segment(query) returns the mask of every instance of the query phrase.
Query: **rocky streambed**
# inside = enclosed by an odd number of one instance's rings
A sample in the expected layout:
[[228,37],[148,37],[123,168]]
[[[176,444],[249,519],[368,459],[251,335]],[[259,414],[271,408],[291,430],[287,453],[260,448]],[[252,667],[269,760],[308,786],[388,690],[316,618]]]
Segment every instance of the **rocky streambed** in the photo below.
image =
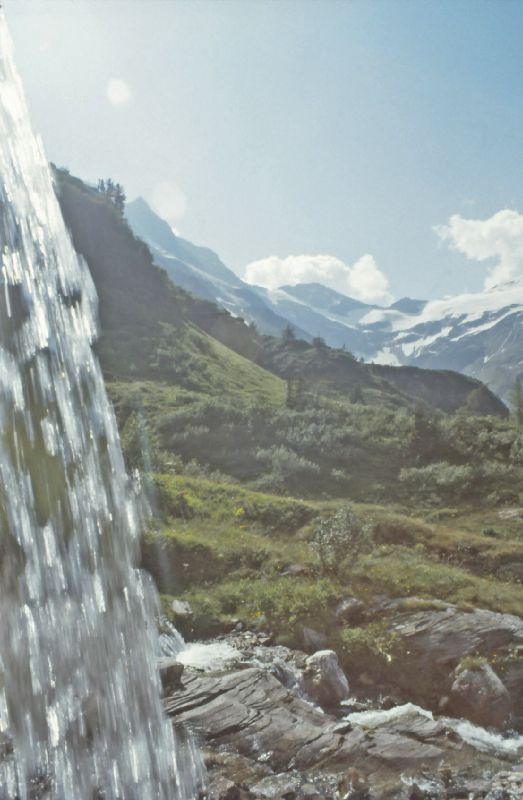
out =
[[175,724],[193,730],[206,754],[209,778],[208,795],[216,800],[258,798],[292,800],[343,798],[350,800],[398,798],[402,800],[461,798],[468,800],[515,800],[523,797],[523,736],[518,732],[523,670],[518,648],[523,641],[523,622],[518,618],[481,610],[465,612],[453,607],[408,614],[399,606],[389,610],[389,621],[409,643],[406,660],[395,685],[387,684],[381,694],[374,678],[367,690],[360,674],[348,683],[333,651],[323,650],[309,654],[273,644],[268,633],[235,631],[208,643],[186,646],[176,641],[170,660],[164,661],[165,707]]

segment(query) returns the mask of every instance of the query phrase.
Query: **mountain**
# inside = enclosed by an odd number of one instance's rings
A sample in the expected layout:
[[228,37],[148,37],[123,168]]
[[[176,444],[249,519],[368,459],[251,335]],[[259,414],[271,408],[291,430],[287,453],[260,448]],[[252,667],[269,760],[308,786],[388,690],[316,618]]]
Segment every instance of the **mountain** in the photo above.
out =
[[369,311],[377,306],[367,304],[342,294],[319,283],[304,283],[292,286],[282,286],[281,290],[311,307],[328,315],[330,319],[335,319],[347,325],[352,325],[357,322]]
[[[288,323],[287,319],[277,314],[264,300],[261,294],[245,283],[231,270],[225,266],[216,253],[207,248],[197,246],[175,234],[171,227],[155,213],[141,197],[126,206],[126,217],[134,233],[147,244],[156,264],[162,267],[176,284],[182,287],[197,297],[215,302],[235,316],[257,325],[261,332],[279,336]],[[309,339],[306,331],[300,329],[298,334]]]
[[252,360],[224,345],[227,340],[241,341],[244,352],[258,351],[247,326],[211,303],[196,299],[174,284],[163,269],[156,266],[146,245],[136,237],[108,199],[64,171],[56,171],[56,187],[63,215],[76,249],[86,260],[98,293],[101,334],[97,346],[106,379],[111,382],[146,381],[163,382],[178,388],[207,395],[236,395],[261,397],[268,401],[281,402],[285,395],[285,385],[279,378],[263,369]]
[[463,294],[428,302],[413,313],[404,309],[372,311],[360,321],[373,335],[382,337],[371,358],[378,362],[394,364],[407,364],[436,369],[453,369],[475,377],[486,383],[501,397],[507,398],[515,380],[523,378],[523,283],[512,282],[481,292]]
[[[195,297],[169,280],[169,273],[158,267],[160,245],[168,246],[170,255],[164,259],[172,265],[174,258],[218,282],[241,286],[241,282],[212,251],[198,247],[180,238],[142,202],[131,204],[127,220],[121,217],[108,199],[65,171],[56,171],[57,190],[63,214],[77,250],[87,261],[100,298],[101,339],[98,345],[105,373],[112,380],[152,379],[169,381],[177,385],[212,395],[215,390],[237,392],[245,381],[247,393],[265,384],[265,395],[281,396],[281,380],[303,375],[313,391],[345,397],[357,387],[368,394],[367,400],[395,407],[413,407],[418,401],[437,410],[453,412],[465,406],[471,393],[480,391],[483,399],[478,412],[503,416],[507,410],[481,384],[466,377],[403,367],[391,370],[386,367],[360,363],[349,353],[311,344],[295,335],[289,340],[262,335],[243,321],[208,301]],[[305,288],[290,287],[295,294],[315,292],[322,304],[342,304],[341,314],[357,308],[370,314],[385,313],[332,292],[313,285]],[[138,215],[156,240],[152,248],[132,233],[129,222]],[[313,313],[309,306],[296,300],[305,313]],[[442,391],[435,392],[432,385],[439,382]],[[281,290],[280,295],[292,298],[291,292]]]
[[142,197],[126,205],[126,217],[134,233],[148,245],[156,264],[164,268],[174,282],[197,297],[215,302],[233,315],[256,325],[261,333],[278,336],[290,323],[299,337],[309,341],[318,336],[334,347],[345,347],[352,351],[365,352],[366,336],[352,324],[374,307],[350,299],[317,284],[300,287],[287,286],[276,290],[270,290],[245,283],[221,261],[217,254],[206,248],[196,246],[175,234],[171,227],[154,212]]
[[197,246],[175,234],[168,224],[152,211],[145,201],[140,198],[128,205],[126,215],[134,233],[147,243],[156,264],[164,268],[174,282],[199,298],[210,301],[227,310],[233,316],[254,324],[262,334],[277,336],[290,324],[298,337],[308,341],[320,336],[330,347],[347,349],[358,358],[379,364],[413,366],[432,369],[458,371],[485,382],[501,397],[507,399],[515,379],[523,379],[523,360],[520,355],[523,344],[523,284],[511,283],[482,292],[463,294],[438,300],[426,300],[403,297],[387,308],[365,303],[344,295],[318,283],[288,285],[272,290],[246,284],[210,249]]

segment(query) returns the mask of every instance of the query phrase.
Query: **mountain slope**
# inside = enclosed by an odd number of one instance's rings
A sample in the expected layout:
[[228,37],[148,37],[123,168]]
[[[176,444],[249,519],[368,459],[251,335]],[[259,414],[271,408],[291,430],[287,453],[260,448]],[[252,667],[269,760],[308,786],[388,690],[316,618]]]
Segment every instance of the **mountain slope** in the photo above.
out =
[[[126,217],[135,234],[147,244],[156,263],[167,271],[173,282],[189,291],[198,297],[215,302],[234,315],[256,324],[263,333],[278,336],[289,322],[278,314],[264,302],[260,295],[223,264],[216,253],[206,248],[196,246],[176,235],[167,223],[155,214],[141,197],[127,205]],[[300,330],[300,335],[307,337],[306,331]]]
[[273,291],[245,283],[232,270],[228,269],[213,251],[193,245],[175,234],[167,223],[156,214],[141,197],[127,205],[126,216],[135,234],[148,244],[156,264],[165,269],[173,281],[198,297],[213,301],[234,315],[256,325],[262,334],[278,336],[287,325],[291,324],[300,338],[307,340],[320,336],[331,346],[348,348],[361,354],[366,351],[367,335],[354,327],[353,322],[374,308],[345,297],[317,284],[310,284],[308,297],[302,287],[286,287]]
[[[469,378],[455,374],[448,375],[404,368],[393,370],[359,363],[348,353],[311,345],[302,340],[285,341],[260,335],[250,327],[211,303],[195,298],[171,282],[165,272],[155,265],[148,247],[137,238],[106,197],[62,171],[57,173],[59,196],[63,213],[77,249],[87,260],[100,298],[101,337],[98,347],[106,375],[113,380],[164,380],[177,386],[212,396],[217,391],[244,394],[260,393],[260,397],[284,399],[283,380],[303,376],[311,390],[349,403],[356,389],[362,390],[364,401],[396,408],[411,408],[419,402],[431,408],[451,413],[467,405],[469,396],[476,393],[476,412],[503,416],[507,410],[488,391]],[[228,272],[215,255],[181,240],[180,249],[194,259],[209,260],[206,269],[226,277]],[[167,244],[174,235],[163,223],[157,232]]]
[[504,417],[507,412],[502,402],[479,381],[451,371],[438,371],[407,366],[399,367],[361,363],[348,353],[323,346],[313,346],[301,340],[286,341],[280,340],[267,341],[260,364],[284,378],[302,378],[308,390],[328,396],[381,405],[392,408],[415,408],[419,405],[451,414],[466,408],[469,412]]
[[[197,318],[206,319],[209,328],[230,327],[229,336],[233,336],[238,323],[214,306],[194,299],[171,282],[165,272],[154,265],[148,247],[136,238],[108,200],[65,172],[57,172],[57,183],[60,202],[65,221],[71,232],[76,249],[86,259],[98,292],[101,335],[97,345],[105,375],[112,380],[163,380],[185,389],[211,394],[215,392],[248,395],[253,394],[283,402],[285,389],[282,381],[242,355],[232,351],[210,336],[195,323]],[[248,329],[241,323],[247,349],[249,344]]]

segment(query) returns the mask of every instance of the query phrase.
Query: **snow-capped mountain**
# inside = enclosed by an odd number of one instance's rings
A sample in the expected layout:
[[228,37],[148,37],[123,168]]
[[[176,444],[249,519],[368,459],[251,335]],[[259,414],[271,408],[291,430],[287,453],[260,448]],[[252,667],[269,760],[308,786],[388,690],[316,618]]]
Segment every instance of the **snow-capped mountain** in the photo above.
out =
[[[175,234],[171,227],[152,210],[141,197],[126,206],[127,219],[135,234],[147,244],[157,264],[166,270],[173,281],[198,297],[217,303],[235,316],[255,324],[262,333],[279,335],[286,326],[291,324],[297,336],[309,340],[318,336],[334,347],[345,347],[361,356],[371,356],[376,350],[374,344],[367,348],[367,335],[359,327],[359,319],[377,307],[361,303],[318,284],[309,284],[272,290],[247,284],[223,263],[217,254],[207,248],[197,246]],[[378,334],[376,341],[381,344],[381,338]]]
[[228,268],[212,250],[197,246],[175,234],[168,224],[154,213],[144,200],[140,198],[127,205],[127,218],[136,235],[147,243],[157,264],[167,271],[172,280],[197,296],[214,302],[236,316],[256,325],[263,334],[279,335],[288,324],[292,325],[298,337],[308,339],[320,336],[332,347],[346,347],[357,357],[378,363],[394,365],[412,365],[435,369],[456,370],[480,379],[506,400],[515,379],[523,378],[523,283],[513,282],[481,292],[464,294],[428,301],[404,297],[387,308],[363,303],[315,282],[271,290],[247,284]]
[[406,364],[439,369],[452,369],[466,373],[483,381],[502,397],[507,398],[515,379],[523,377],[523,283],[511,282],[482,292],[463,294],[427,302],[418,313],[399,313],[391,309],[373,310],[360,321],[370,331],[388,332],[372,359],[379,363]]
[[[252,287],[245,283],[223,263],[217,254],[208,248],[197,246],[175,234],[169,224],[158,216],[141,197],[126,206],[126,217],[134,233],[147,244],[157,265],[166,270],[172,281],[198,297],[211,301],[223,307],[233,315],[255,323],[264,334],[279,335],[288,323],[287,319],[283,318],[264,301],[263,296]],[[300,329],[297,335],[307,337],[307,332]]]

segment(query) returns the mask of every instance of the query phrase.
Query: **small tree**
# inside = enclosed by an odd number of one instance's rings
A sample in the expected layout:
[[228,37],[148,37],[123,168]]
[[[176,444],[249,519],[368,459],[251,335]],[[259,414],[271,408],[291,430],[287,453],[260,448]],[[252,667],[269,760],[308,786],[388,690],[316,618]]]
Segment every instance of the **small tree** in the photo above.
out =
[[510,401],[512,408],[512,414],[517,426],[520,427],[523,425],[523,391],[521,385],[520,380],[516,379],[513,386],[510,397]]
[[296,340],[296,335],[293,326],[289,323],[282,329],[282,338],[285,343],[289,343]]
[[298,409],[304,407],[305,384],[301,375],[287,378],[287,387],[286,406],[290,409]]
[[370,525],[362,523],[355,513],[352,506],[348,504],[339,509],[333,516],[323,520],[316,526],[311,543],[311,547],[320,561],[322,572],[339,572],[342,567],[352,570],[361,554],[369,550],[372,544],[372,529]]
[[114,204],[120,215],[123,215],[125,207],[126,197],[123,186],[119,183],[115,183],[111,178],[103,179],[104,178],[98,180],[98,192],[104,195]]

